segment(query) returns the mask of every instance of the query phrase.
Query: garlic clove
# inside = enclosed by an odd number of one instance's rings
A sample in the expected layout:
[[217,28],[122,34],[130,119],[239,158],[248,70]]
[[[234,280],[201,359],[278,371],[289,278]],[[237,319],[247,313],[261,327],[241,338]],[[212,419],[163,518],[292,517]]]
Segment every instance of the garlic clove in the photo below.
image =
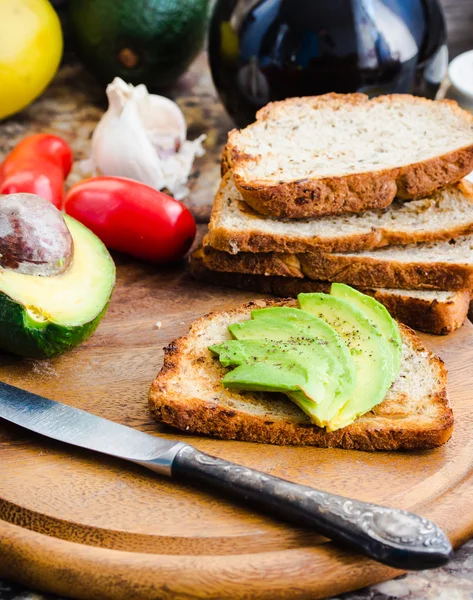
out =
[[165,154],[170,152],[174,153],[178,152],[181,146],[186,139],[187,131],[187,125],[183,113],[176,103],[167,98],[161,96],[148,94],[139,101],[139,107],[140,117],[147,131],[148,137],[155,148]]
[[195,157],[203,155],[205,151],[202,146],[205,135],[191,142],[186,140],[187,128],[184,116],[177,104],[165,97],[149,94],[146,87],[142,84],[135,87],[116,77],[107,88],[109,107],[94,131],[92,139],[92,160],[100,171],[105,175],[129,177],[143,182],[157,189],[168,188],[176,199],[181,199],[189,193],[186,185]]
[[128,90],[126,84],[120,80],[121,84],[114,89],[109,95],[110,107],[97,126],[92,137],[92,159],[103,175],[127,177],[141,181],[159,190],[166,185],[160,163],[157,159],[155,149],[148,137],[140,119],[137,103],[133,98],[133,90]]

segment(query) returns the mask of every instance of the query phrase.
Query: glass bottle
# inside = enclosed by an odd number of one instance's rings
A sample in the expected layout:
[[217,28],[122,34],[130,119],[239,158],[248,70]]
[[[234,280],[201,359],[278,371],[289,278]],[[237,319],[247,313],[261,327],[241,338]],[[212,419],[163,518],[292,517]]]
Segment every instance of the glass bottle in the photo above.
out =
[[209,35],[209,59],[214,83],[227,110],[240,127],[252,121],[256,111],[270,101],[296,96],[316,95],[331,92],[343,93],[360,91],[372,96],[389,93],[411,93],[433,98],[446,73],[448,62],[445,22],[438,0],[217,0],[211,21]]

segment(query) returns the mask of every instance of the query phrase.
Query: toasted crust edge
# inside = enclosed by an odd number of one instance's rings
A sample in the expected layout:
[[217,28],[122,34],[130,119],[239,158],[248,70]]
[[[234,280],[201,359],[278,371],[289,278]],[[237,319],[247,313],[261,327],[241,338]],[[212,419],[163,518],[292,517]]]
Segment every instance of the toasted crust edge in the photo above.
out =
[[[466,290],[456,291],[454,299],[446,302],[430,301],[424,299],[406,296],[400,296],[374,288],[366,288],[360,287],[360,291],[373,296],[386,307],[393,317],[412,328],[432,334],[439,335],[445,335],[459,328],[467,318],[470,302],[470,292]],[[221,272],[213,271],[205,265],[202,250],[198,249],[190,256],[190,270],[194,278],[207,283],[282,297],[296,297],[299,293],[318,292],[327,292],[330,288],[329,282],[287,277],[254,275],[250,274]]]
[[[287,218],[301,218],[325,216],[388,207],[396,196],[407,199],[420,198],[461,179],[473,170],[473,144],[418,163],[378,171],[313,179],[306,179],[273,184],[267,181],[246,180],[239,171],[246,162],[256,160],[251,156],[240,151],[234,142],[239,130],[229,132],[228,147],[223,156],[226,166],[231,162],[235,183],[246,202],[261,214]],[[317,97],[298,98],[272,103],[257,113],[257,122],[266,120],[283,107],[303,100],[315,106],[329,102],[339,104],[363,104],[367,102],[379,102],[408,96],[409,101],[431,103],[431,100],[415,98],[407,95],[395,94],[369,99],[363,94],[337,94],[333,93]],[[461,112],[462,116],[473,124],[473,116],[460,108],[456,102],[442,99],[441,103],[448,103],[455,112]]]
[[[446,389],[447,372],[442,360],[424,347],[413,331],[404,325],[400,325],[403,336],[409,337],[416,352],[427,352],[430,361],[444,385],[429,398],[430,402],[438,405],[438,418],[432,427],[402,427],[393,425],[385,427],[360,426],[356,421],[350,426],[334,432],[328,432],[315,426],[280,421],[272,422],[262,417],[248,414],[235,409],[228,409],[218,405],[211,405],[201,398],[183,398],[181,394],[168,393],[173,379],[178,381],[180,374],[180,364],[186,353],[190,338],[199,327],[218,313],[213,312],[198,319],[192,326],[187,336],[179,338],[166,347],[163,367],[151,386],[149,393],[149,408],[154,419],[185,431],[210,435],[220,438],[281,445],[307,445],[368,451],[389,450],[427,449],[442,445],[450,438],[453,430],[453,414],[448,401]],[[252,307],[270,306],[276,304],[284,304],[285,300],[268,300],[256,303],[251,302],[227,312],[237,314],[243,311],[249,311]]]
[[256,254],[244,252],[232,255],[207,245],[204,249],[204,259],[208,267],[216,271],[235,272],[273,276],[295,277],[334,282],[339,281],[352,285],[369,288],[380,287],[399,289],[428,290],[453,290],[473,289],[473,267],[467,264],[437,263],[409,263],[376,259],[372,257],[325,253],[308,253],[290,254],[273,252]]
[[467,318],[470,304],[470,292],[466,290],[456,291],[456,299],[447,302],[429,301],[419,298],[394,295],[373,289],[361,288],[363,292],[373,296],[386,307],[389,312],[399,321],[417,330],[436,335],[446,335],[461,327]]
[[[390,245],[402,245],[414,243],[442,241],[473,233],[473,222],[453,228],[440,230],[435,232],[431,231],[419,230],[412,234],[407,234],[380,229],[372,229],[368,232],[324,239],[315,237],[299,238],[284,234],[274,234],[262,232],[249,226],[245,231],[237,231],[229,229],[219,224],[226,200],[225,193],[228,179],[233,175],[228,170],[223,179],[214,201],[209,226],[209,230],[205,238],[204,244],[209,245],[218,250],[234,254],[238,252],[264,253],[273,252],[296,253],[319,251],[330,252],[352,252],[375,249]],[[473,183],[465,180],[453,185],[473,204]]]
[[366,287],[380,287],[406,289],[449,290],[473,289],[473,266],[466,264],[456,264],[439,262],[433,263],[405,263],[392,260],[388,261],[378,260],[372,257],[344,256],[343,254],[297,254],[300,263],[302,273],[312,279],[326,279],[330,281],[342,280],[346,283]]

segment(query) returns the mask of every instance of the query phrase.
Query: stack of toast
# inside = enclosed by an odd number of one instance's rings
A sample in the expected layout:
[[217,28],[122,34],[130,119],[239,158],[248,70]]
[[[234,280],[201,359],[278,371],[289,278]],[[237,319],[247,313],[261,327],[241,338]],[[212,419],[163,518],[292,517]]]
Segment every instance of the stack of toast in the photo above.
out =
[[318,97],[296,98],[270,104],[258,112],[256,121],[244,129],[231,131],[222,158],[222,180],[214,203],[208,235],[191,258],[191,272],[200,280],[280,296],[294,296],[301,292],[326,291],[333,281],[346,283],[376,297],[399,320],[416,329],[443,335],[459,327],[467,317],[473,283],[473,185],[463,178],[473,170],[473,117],[450,101],[437,102],[405,95],[382,96],[371,100],[363,94],[330,94]]

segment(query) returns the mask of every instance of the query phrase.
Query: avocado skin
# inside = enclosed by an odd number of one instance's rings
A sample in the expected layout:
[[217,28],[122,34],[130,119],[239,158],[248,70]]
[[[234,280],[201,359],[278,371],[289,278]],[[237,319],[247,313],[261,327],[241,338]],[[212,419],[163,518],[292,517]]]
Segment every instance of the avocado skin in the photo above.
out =
[[97,316],[90,322],[76,326],[65,326],[49,322],[39,323],[31,319],[22,305],[14,301],[5,294],[0,292],[0,348],[4,351],[9,352],[23,357],[40,359],[53,357],[73,348],[87,340],[96,330],[108,307],[108,302]]
[[[69,3],[69,17],[71,30],[75,40],[75,49],[79,57],[90,71],[104,84],[108,84],[115,77],[120,77],[128,83],[136,84],[145,83],[150,91],[159,91],[171,85],[187,68],[202,48],[207,26],[209,7],[209,0],[74,0]],[[128,66],[120,59],[120,53],[131,51],[131,62],[138,61]]]

